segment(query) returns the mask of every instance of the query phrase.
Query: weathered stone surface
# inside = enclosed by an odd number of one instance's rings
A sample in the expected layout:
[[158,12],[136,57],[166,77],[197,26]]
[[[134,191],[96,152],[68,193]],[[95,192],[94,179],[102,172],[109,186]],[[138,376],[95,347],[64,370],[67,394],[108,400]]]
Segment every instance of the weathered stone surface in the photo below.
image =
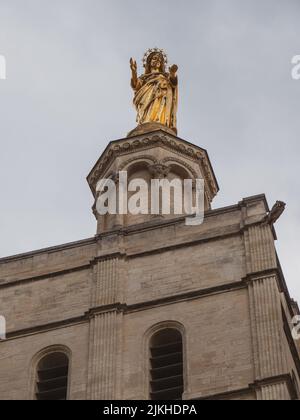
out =
[[158,131],[161,130],[165,131],[170,134],[175,135],[177,134],[177,130],[175,128],[173,129],[159,123],[153,122],[151,123],[147,123],[141,124],[131,131],[129,132],[127,137],[131,137],[136,136],[150,132]]
[[[300,362],[297,343],[291,338],[291,319],[298,311],[297,305],[291,301],[276,255],[274,244],[275,230],[261,223],[268,211],[265,195],[245,198],[236,205],[211,211],[209,204],[203,225],[191,227],[185,225],[184,218],[145,220],[136,219],[120,220],[116,229],[115,221],[104,230],[99,222],[97,236],[88,240],[0,260],[0,315],[6,316],[8,331],[7,340],[0,343],[0,399],[34,399],[36,358],[43,349],[53,346],[65,346],[71,353],[69,399],[149,399],[149,340],[154,329],[176,325],[183,332],[185,389],[184,398],[248,400],[262,399],[266,400],[295,399],[300,388]],[[146,149],[149,161],[166,159],[165,150],[169,159],[180,158],[191,171],[201,174],[203,167],[196,162],[197,148],[189,150],[185,141],[180,152],[180,138],[170,145],[165,149],[162,142],[146,144],[134,153],[131,157],[144,159]],[[90,185],[94,185],[100,165],[104,172],[121,168],[130,158],[132,139],[127,139],[129,151],[119,149],[110,154],[108,149],[89,177]],[[205,156],[205,151],[199,150],[200,155]],[[112,144],[113,149],[121,144]],[[122,148],[127,144],[121,141]]]

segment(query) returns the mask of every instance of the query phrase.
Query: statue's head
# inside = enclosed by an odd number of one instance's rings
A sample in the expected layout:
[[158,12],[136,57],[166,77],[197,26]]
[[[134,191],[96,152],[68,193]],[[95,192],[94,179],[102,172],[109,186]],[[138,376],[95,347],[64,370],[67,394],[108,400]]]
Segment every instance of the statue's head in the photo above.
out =
[[162,55],[159,53],[155,53],[150,56],[152,57],[149,57],[149,62],[151,70],[153,69],[156,70],[162,70],[163,60]]
[[144,61],[145,73],[147,74],[154,70],[157,71],[164,73],[166,68],[167,61],[167,57],[163,50],[160,50],[156,48],[155,49],[151,49],[147,51],[144,57]]

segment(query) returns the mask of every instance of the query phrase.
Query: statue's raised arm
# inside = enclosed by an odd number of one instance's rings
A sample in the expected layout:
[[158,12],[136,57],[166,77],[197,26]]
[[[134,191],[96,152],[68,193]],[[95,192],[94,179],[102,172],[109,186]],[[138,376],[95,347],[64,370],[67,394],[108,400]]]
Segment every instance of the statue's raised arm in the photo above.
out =
[[178,79],[177,75],[178,67],[177,65],[174,65],[169,68],[170,74],[170,81],[175,85],[179,84],[178,83]]
[[134,59],[130,58],[130,66],[132,75],[131,84],[135,94],[134,98],[134,102],[137,112],[137,121],[139,125],[147,123],[156,123],[164,125],[173,130],[176,134],[177,120],[178,84],[178,78],[177,76],[178,66],[174,65],[169,68],[169,73],[166,72],[167,60],[166,54],[161,50],[156,48],[147,51],[144,57],[144,74],[138,77],[137,70],[137,64]]
[[138,85],[137,65],[136,61],[133,58],[132,57],[130,60],[130,66],[132,74],[131,84],[134,90],[135,89],[136,89]]

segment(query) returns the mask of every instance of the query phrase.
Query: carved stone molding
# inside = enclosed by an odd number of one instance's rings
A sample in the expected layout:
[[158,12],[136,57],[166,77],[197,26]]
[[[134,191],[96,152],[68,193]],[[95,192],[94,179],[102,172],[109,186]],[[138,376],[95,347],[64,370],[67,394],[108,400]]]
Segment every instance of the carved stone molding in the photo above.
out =
[[161,160],[162,165],[163,164],[169,164],[176,163],[181,166],[185,168],[188,172],[189,171],[193,178],[198,178],[197,172],[195,171],[193,167],[182,160],[174,157],[167,157]]
[[148,123],[140,124],[134,129],[128,133],[127,137],[131,137],[155,131],[161,131],[161,130],[173,135],[177,135],[177,129],[175,128],[169,128],[166,126],[162,124],[155,122],[150,122]]
[[119,172],[114,172],[110,177],[110,178],[117,186],[119,183]]
[[152,176],[156,179],[162,179],[167,177],[170,171],[170,167],[161,163],[157,163],[157,164],[147,166]]
[[143,155],[141,156],[135,156],[127,160],[120,166],[119,170],[122,171],[126,169],[131,165],[129,164],[136,162],[136,163],[143,162],[143,161],[148,163],[149,165],[151,161],[152,164],[157,164],[158,162],[158,160],[152,156],[150,155]]
[[193,160],[199,164],[202,168],[204,176],[210,191],[211,199],[218,193],[218,185],[206,151],[200,147],[196,146],[163,131],[156,131],[158,132],[146,134],[137,138],[129,138],[112,142],[108,146],[89,175],[87,179],[93,194],[95,193],[96,184],[99,179],[105,172],[114,159],[130,152],[134,152],[151,149],[156,146],[160,146],[171,150],[182,156]]

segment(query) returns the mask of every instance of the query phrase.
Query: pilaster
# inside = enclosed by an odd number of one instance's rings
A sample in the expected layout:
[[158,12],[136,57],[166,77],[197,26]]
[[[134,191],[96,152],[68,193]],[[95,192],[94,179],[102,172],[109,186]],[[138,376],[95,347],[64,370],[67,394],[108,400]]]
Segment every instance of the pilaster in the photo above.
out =
[[273,232],[270,226],[262,223],[255,223],[246,227],[244,234],[248,280],[248,288],[250,313],[252,334],[255,382],[267,381],[257,389],[257,398],[263,400],[283,400],[290,399],[287,383],[283,380],[275,383],[269,383],[268,379],[287,374],[287,365],[284,348],[283,349],[284,337],[280,293],[276,271],[277,267],[277,263]]
[[121,355],[122,319],[123,315],[118,309],[117,301],[118,289],[118,275],[120,262],[118,257],[108,257],[99,260],[94,267],[91,300],[89,343],[88,380],[87,400],[114,400],[120,398],[119,375],[117,373]]
[[278,383],[269,385],[262,386],[261,391],[258,393],[260,398],[257,399],[261,400],[269,401],[272,400],[277,400],[282,401],[291,400],[291,398],[286,381],[283,381]]

